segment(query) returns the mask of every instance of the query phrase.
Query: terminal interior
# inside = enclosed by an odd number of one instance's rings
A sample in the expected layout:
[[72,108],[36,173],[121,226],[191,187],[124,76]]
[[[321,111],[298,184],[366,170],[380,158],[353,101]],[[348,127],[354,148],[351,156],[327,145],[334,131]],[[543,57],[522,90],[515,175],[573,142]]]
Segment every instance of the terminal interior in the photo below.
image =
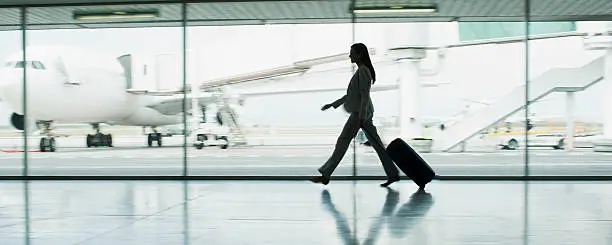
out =
[[[538,244],[612,244],[612,197],[609,192],[612,169],[612,2],[604,0],[464,0],[386,1],[350,0],[304,1],[60,0],[0,1],[0,245],[43,244]],[[363,131],[358,132],[327,186],[309,182],[329,157],[349,115],[342,107],[321,111],[321,107],[343,96],[356,67],[348,58],[353,43],[366,44],[377,78],[370,91],[374,109],[373,122],[385,145],[399,137],[409,144],[437,173],[423,191],[407,176],[386,188],[378,186],[387,178],[377,155]]]

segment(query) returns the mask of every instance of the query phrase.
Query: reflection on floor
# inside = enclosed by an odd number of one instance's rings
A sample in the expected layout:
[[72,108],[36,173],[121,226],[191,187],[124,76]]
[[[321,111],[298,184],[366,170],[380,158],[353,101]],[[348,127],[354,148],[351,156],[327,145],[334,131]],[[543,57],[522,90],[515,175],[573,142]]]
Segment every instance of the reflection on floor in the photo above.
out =
[[397,244],[543,244],[612,244],[612,184],[604,182],[497,182],[435,181],[428,186],[426,191],[419,191],[410,181],[403,181],[386,188],[379,187],[377,181],[333,181],[326,187],[303,181],[201,181],[194,182],[146,181],[104,182],[8,182],[0,182],[0,245],[34,244],[39,245],[94,244],[98,245],[177,244]]

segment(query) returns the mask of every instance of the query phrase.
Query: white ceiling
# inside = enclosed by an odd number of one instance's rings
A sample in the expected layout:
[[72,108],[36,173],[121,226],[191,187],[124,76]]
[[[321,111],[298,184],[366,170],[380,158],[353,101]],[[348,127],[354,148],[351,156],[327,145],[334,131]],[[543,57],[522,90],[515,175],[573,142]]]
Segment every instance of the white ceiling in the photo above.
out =
[[55,5],[62,4],[60,5],[71,4],[90,4],[111,3],[119,3],[124,2],[128,3],[141,2],[175,2],[179,3],[183,1],[180,0],[0,0],[0,6],[8,6],[31,5]]
[[[180,26],[182,17],[181,3],[172,3],[140,4],[133,4],[134,0],[128,5],[100,5],[90,6],[78,4],[94,2],[81,0],[30,0],[26,1],[2,0],[0,5],[23,4],[77,4],[73,6],[29,7],[27,13],[27,22],[31,29],[66,28],[142,27],[149,26]],[[351,0],[313,0],[311,1],[223,1],[200,3],[189,1],[187,11],[188,25],[230,25],[276,23],[326,23],[351,22],[350,8],[353,4]],[[525,0],[420,0],[421,3],[438,3],[438,13],[407,16],[396,15],[376,16],[357,15],[356,22],[399,22],[434,21],[523,21],[525,13]],[[531,0],[529,9],[531,13],[530,18],[534,21],[547,21],[612,20],[612,0]],[[160,12],[160,17],[152,21],[130,21],[80,22],[72,19],[72,12],[77,10],[96,11],[113,11],[144,10],[155,9]],[[20,13],[19,8],[0,8],[0,29],[19,29]],[[355,4],[382,3],[400,3],[417,2],[408,0],[356,0]],[[130,0],[95,0],[96,3],[126,1]]]

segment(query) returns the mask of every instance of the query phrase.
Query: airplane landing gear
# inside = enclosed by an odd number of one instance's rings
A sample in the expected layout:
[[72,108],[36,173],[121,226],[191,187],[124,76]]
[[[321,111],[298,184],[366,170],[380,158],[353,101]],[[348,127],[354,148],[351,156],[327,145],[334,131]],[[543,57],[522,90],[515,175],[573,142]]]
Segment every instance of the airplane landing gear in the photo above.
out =
[[89,134],[88,133],[86,140],[86,144],[88,148],[91,147],[103,146],[112,147],[112,134],[107,134],[97,133],[93,135]]
[[52,130],[52,122],[50,121],[39,121],[38,123],[37,121],[37,126],[42,129],[41,135],[46,135],[46,136],[40,139],[39,148],[41,152],[55,152],[56,150],[56,141],[53,135]]
[[40,134],[45,136],[41,138],[40,137],[40,142],[38,146],[41,152],[55,152],[56,147],[55,146],[55,136],[53,135],[52,128],[52,122],[50,121],[37,121],[36,123],[36,127],[37,127],[41,130]]
[[112,136],[111,134],[104,134],[100,132],[100,128],[98,123],[92,125],[95,131],[96,129],[96,134],[88,134],[86,140],[86,144],[88,148],[91,147],[103,146],[108,147],[113,147]]
[[56,151],[56,147],[55,138],[53,137],[43,137],[45,138],[41,138],[39,146],[40,146],[40,148],[41,152],[54,152]]
[[157,143],[158,147],[162,147],[162,134],[158,132],[156,128],[153,128],[154,133],[149,133],[147,139],[148,146],[151,147],[153,146],[153,142],[157,141]]

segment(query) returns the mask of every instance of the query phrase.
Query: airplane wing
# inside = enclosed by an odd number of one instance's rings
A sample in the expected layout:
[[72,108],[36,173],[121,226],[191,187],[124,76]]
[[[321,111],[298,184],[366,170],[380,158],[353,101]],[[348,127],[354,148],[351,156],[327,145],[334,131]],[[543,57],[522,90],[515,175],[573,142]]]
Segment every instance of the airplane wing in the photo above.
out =
[[181,99],[184,92],[184,90],[180,89],[173,90],[153,91],[148,90],[144,89],[127,89],[126,92],[139,95],[143,95],[162,96],[168,96],[181,95]]
[[[348,58],[348,53],[333,55],[312,59],[305,60],[296,62],[291,65],[250,73],[224,78],[206,81],[203,82],[199,89],[203,90],[228,85],[236,84],[296,74],[303,73],[309,71],[313,66],[336,62],[344,60]],[[505,38],[499,38],[466,42],[438,47],[423,47],[421,48],[435,50],[479,45],[496,44],[516,43],[525,41],[526,37],[509,37]],[[580,32],[568,32],[566,33],[544,34],[530,36],[528,40],[536,40],[553,38],[577,36],[585,37],[599,34],[591,34]],[[335,91],[340,89],[326,89],[314,90],[306,90],[306,92],[327,91]],[[392,51],[414,48],[415,47],[398,47],[389,49]],[[376,54],[376,49],[370,49],[370,55]],[[294,93],[304,92],[304,90],[296,91]],[[289,90],[284,93],[292,93]],[[276,92],[271,92],[268,94],[273,94]]]
[[[158,95],[164,95],[162,96],[155,96],[154,101],[147,105],[147,107],[155,110],[164,115],[176,115],[183,112],[183,95],[181,94],[170,95],[162,92],[142,92],[143,94]],[[347,88],[324,88],[322,89],[317,88],[313,89],[287,90],[249,92],[239,93],[240,97],[249,97],[282,94],[290,94],[310,92],[341,91],[345,91]],[[211,93],[203,93],[197,97],[199,104],[203,107],[211,103],[215,103],[217,98]],[[372,88],[372,91],[385,91],[397,89],[398,85],[396,84],[389,85],[378,85]],[[190,111],[192,106],[192,99],[197,98],[192,93],[187,95],[186,111]]]
[[[312,59],[304,60],[296,62],[291,65],[257,72],[244,74],[232,77],[203,82],[199,89],[201,95],[195,95],[191,93],[193,88],[191,86],[181,89],[157,91],[142,89],[130,89],[126,90],[128,93],[142,95],[149,95],[154,99],[146,106],[165,115],[176,115],[183,112],[183,96],[187,92],[187,101],[185,111],[191,110],[192,104],[192,99],[197,98],[201,107],[216,102],[216,98],[214,94],[205,91],[211,88],[271,78],[305,72],[314,66],[343,60],[348,58],[348,53],[339,54]],[[278,93],[299,93],[308,92],[308,90],[295,90],[291,91],[279,91],[253,92],[244,94],[248,96],[266,95]],[[334,88],[330,89],[315,89],[309,90],[314,92],[319,91],[330,91],[345,90],[345,88]],[[369,51],[375,53],[374,48]],[[381,89],[389,89],[382,86]]]
[[[344,60],[348,58],[348,53],[342,53],[318,58],[299,61],[287,66],[286,66],[219,79],[204,81],[199,88],[202,91],[217,87],[280,77],[295,74],[303,73],[310,70],[313,66],[331,63]],[[186,93],[190,94],[192,88],[188,87],[184,89],[161,91],[152,91],[131,89],[126,92],[137,94],[144,94],[165,97],[154,104],[149,105],[149,107],[157,110],[164,114],[173,115],[182,112],[182,94]],[[600,35],[580,32],[570,32],[566,33],[544,34],[530,36],[529,38],[521,37],[498,38],[486,40],[480,40],[438,47],[421,47],[425,49],[440,49],[455,48],[469,46],[495,44],[502,44],[522,42],[526,40],[535,40],[564,37],[579,36],[586,37]],[[247,97],[280,94],[288,94],[314,92],[345,91],[345,88],[314,88],[309,89],[274,91],[250,92],[241,93],[241,96]],[[397,89],[398,85],[380,85],[372,87],[372,91],[385,91]],[[210,94],[204,93],[199,97],[201,106],[212,102]],[[415,47],[398,47],[390,49],[390,51],[402,50]],[[187,108],[191,108],[191,103],[188,98]],[[447,83],[432,83],[431,86],[434,86]],[[375,54],[375,49],[370,49],[370,54]]]
[[[449,45],[443,46],[427,46],[419,47],[428,50],[435,50],[442,49],[457,48],[471,46],[485,45],[498,44],[521,43],[527,40],[531,41],[538,40],[558,38],[567,37],[577,37],[590,38],[594,37],[605,36],[605,33],[592,33],[572,31],[573,32],[564,32],[560,33],[544,34],[530,35],[528,39],[526,36],[507,37],[486,39],[481,40],[467,41]],[[406,47],[397,47],[389,49],[391,51],[396,51],[415,48],[414,46],[408,46]]]
[[[145,106],[155,110],[164,115],[175,115],[183,113],[183,94],[171,95],[162,94],[165,96],[161,97],[155,96],[153,101]],[[192,107],[192,99],[197,98],[200,106],[205,106],[216,101],[216,97],[211,93],[203,93],[197,97],[191,94],[187,94],[187,98],[185,111],[190,111]]]
[[[211,80],[207,81],[203,81],[200,87],[201,92],[213,88],[223,86],[273,78],[302,73],[309,71],[314,66],[336,62],[348,59],[348,53],[342,53],[323,57],[298,61],[290,65],[229,77]],[[523,36],[498,38],[489,39],[464,42],[443,46],[425,46],[420,48],[432,50],[455,48],[470,46],[514,43],[525,42],[525,40],[535,40],[566,37],[579,36],[587,38],[594,36],[600,36],[605,34],[599,33],[573,32],[567,32],[563,33],[545,34],[532,35],[527,38]],[[146,94],[160,96],[169,96],[191,92],[192,88],[188,87],[183,89],[163,91],[129,90],[127,92],[135,94]],[[397,51],[415,48],[413,45],[408,47],[397,47],[389,49],[389,51]],[[369,50],[371,55],[376,55],[376,50],[372,48]]]
[[[346,91],[346,87],[338,87],[334,88],[315,88],[305,89],[283,90],[276,90],[258,91],[238,92],[240,97],[250,97],[271,95],[290,94],[306,93],[319,92],[332,92],[339,91],[343,92]],[[399,84],[386,84],[382,85],[376,85],[372,86],[371,91],[373,92],[394,90],[399,88]]]
[[[200,87],[201,90],[204,90],[222,86],[254,81],[301,73],[303,73],[309,70],[314,66],[336,62],[348,59],[349,55],[348,53],[343,53],[317,58],[304,60],[296,62],[290,65],[256,72],[239,75],[230,77],[212,80],[208,81],[204,81]],[[373,56],[376,52],[376,49],[369,49],[369,51]]]
[[[235,84],[280,77],[295,74],[303,73],[309,70],[314,66],[331,63],[348,59],[349,54],[347,53],[333,55],[299,61],[295,62],[291,65],[264,70],[230,77],[206,81],[202,82],[201,86],[199,87],[200,91],[206,91],[212,88]],[[131,89],[125,90],[129,93],[142,95],[144,94],[156,96],[172,96],[192,92],[192,88],[190,84],[187,88],[182,89],[159,91],[154,91],[142,89]],[[376,52],[375,49],[368,49],[373,56]]]

